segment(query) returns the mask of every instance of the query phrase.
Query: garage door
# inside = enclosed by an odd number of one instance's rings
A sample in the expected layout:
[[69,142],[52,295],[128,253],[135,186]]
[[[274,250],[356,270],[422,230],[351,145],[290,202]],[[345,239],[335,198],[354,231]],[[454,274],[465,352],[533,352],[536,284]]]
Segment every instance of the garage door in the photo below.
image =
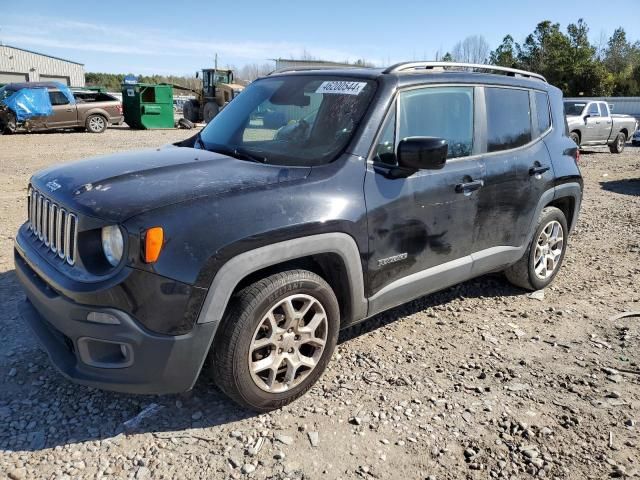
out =
[[25,82],[27,81],[27,74],[23,74],[11,72],[0,72],[0,84],[16,83]]
[[68,86],[69,84],[69,77],[57,76],[44,75],[40,75],[39,77],[39,81],[44,82],[51,82],[53,81],[62,83]]

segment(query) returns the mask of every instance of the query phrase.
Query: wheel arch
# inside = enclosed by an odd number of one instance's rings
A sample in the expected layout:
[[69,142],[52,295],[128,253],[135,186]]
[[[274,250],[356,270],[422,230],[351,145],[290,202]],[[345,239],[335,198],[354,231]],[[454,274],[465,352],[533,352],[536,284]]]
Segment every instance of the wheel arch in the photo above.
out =
[[89,117],[94,115],[98,115],[104,118],[108,126],[110,123],[110,117],[108,113],[104,110],[99,108],[93,108],[89,110],[87,110],[84,114],[84,118],[83,118],[85,125]]
[[567,221],[567,224],[571,231],[571,227],[575,213],[575,209],[576,199],[572,196],[568,195],[555,199],[546,205],[546,207],[550,206],[555,207],[562,211]]
[[342,320],[349,323],[365,318],[367,314],[367,301],[364,296],[364,278],[360,253],[354,239],[347,234],[336,232],[297,238],[265,246],[239,254],[228,261],[222,266],[213,279],[197,321],[199,323],[220,323],[232,296],[235,292],[259,279],[274,273],[290,269],[305,268],[323,277],[334,290],[339,302]]
[[574,128],[570,130],[570,133],[576,133],[578,137],[580,143],[582,139],[582,133],[580,129],[578,128]]
[[571,182],[558,185],[554,188],[554,196],[552,200],[548,202],[545,206],[553,206],[561,210],[567,219],[567,224],[570,232],[572,232],[577,222],[582,196],[582,186],[578,183]]

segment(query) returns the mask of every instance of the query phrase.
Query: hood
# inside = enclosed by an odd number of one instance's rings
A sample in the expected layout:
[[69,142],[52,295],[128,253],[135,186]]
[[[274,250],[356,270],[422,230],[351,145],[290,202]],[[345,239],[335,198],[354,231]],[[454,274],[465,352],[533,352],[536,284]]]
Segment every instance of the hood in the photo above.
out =
[[117,223],[149,210],[203,196],[218,196],[246,189],[255,189],[305,178],[310,172],[310,167],[294,167],[258,164],[203,150],[184,147],[168,146],[158,149],[136,151],[98,157],[53,167],[37,172],[30,180],[35,188],[75,212]]

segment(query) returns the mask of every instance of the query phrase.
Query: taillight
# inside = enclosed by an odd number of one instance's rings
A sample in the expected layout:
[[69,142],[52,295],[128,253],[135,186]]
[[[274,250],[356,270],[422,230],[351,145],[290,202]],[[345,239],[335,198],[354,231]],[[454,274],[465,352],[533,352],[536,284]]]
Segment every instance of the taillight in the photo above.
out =
[[122,104],[118,104],[117,107],[118,112],[121,116],[123,113],[123,108]]

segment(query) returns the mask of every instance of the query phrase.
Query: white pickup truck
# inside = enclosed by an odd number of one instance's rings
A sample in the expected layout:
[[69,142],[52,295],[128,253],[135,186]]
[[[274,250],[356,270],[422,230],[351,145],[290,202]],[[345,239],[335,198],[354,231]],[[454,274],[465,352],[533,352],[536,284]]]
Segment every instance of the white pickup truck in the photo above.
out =
[[602,101],[587,101],[565,100],[564,105],[567,122],[571,138],[578,146],[608,145],[611,153],[621,153],[624,149],[627,139],[631,138],[637,128],[637,123],[634,117],[627,115],[621,115],[611,114],[609,105]]

